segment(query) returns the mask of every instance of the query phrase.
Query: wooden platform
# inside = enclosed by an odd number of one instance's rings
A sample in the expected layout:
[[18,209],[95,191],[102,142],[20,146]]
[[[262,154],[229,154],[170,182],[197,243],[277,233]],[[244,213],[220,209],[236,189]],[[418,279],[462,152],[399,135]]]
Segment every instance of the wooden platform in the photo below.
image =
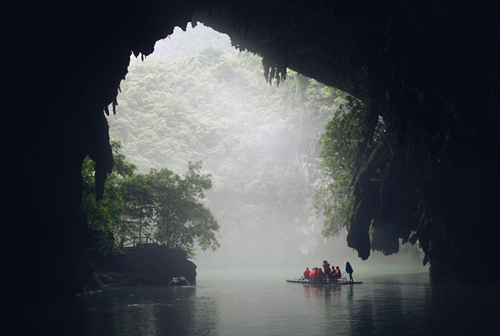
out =
[[307,279],[294,279],[292,280],[285,280],[288,282],[295,283],[299,283],[317,285],[337,285],[362,284],[362,281],[356,281],[352,282],[340,279],[338,282],[320,281],[311,281]]

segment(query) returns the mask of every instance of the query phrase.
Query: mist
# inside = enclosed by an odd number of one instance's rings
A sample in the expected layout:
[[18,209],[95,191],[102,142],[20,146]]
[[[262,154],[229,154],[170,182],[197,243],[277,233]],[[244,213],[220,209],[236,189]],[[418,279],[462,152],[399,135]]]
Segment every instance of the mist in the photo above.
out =
[[194,260],[199,269],[297,268],[298,276],[305,267],[319,267],[326,258],[332,265],[343,267],[344,261],[349,260],[355,269],[360,266],[401,265],[417,270],[425,270],[422,264],[423,255],[416,246],[402,245],[399,254],[387,256],[375,251],[366,262],[359,259],[356,251],[346,245],[346,232],[341,232],[337,237],[326,239],[321,235],[323,219],[318,217],[313,206],[313,195],[320,180],[318,139],[339,104],[339,97],[326,86],[289,70],[287,78],[279,87],[267,84],[263,74],[260,57],[247,52],[237,52],[231,45],[229,37],[199,23],[193,28],[189,24],[185,32],[178,28],[166,39],[156,42],[155,52],[143,61],[132,58],[129,73],[121,86],[122,92],[118,97],[117,114],[108,118],[111,138],[122,141],[124,146],[122,153],[145,174],[149,169],[167,167],[179,175],[186,171],[188,161],[203,161],[202,172],[211,174],[213,188],[207,193],[206,202],[221,227],[217,238],[221,246],[216,252],[197,250]]

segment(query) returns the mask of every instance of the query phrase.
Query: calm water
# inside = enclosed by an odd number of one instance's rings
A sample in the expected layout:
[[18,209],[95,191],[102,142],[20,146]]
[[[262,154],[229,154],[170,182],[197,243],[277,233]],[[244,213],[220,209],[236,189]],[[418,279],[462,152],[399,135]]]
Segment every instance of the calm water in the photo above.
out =
[[500,335],[499,310],[499,290],[430,282],[427,274],[360,275],[355,272],[355,280],[364,280],[362,285],[327,286],[286,283],[285,278],[293,278],[288,271],[251,270],[223,274],[216,272],[199,272],[198,286],[180,287],[132,287],[109,290],[82,298],[42,303],[23,308],[15,320],[14,327],[8,334],[50,335],[311,335]]

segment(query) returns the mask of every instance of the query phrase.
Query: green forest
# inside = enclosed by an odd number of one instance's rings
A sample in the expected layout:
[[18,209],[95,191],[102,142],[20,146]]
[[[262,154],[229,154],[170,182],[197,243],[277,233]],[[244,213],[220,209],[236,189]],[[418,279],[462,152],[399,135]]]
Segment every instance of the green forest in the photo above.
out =
[[131,241],[141,243],[150,241],[163,244],[172,249],[181,249],[192,255],[196,243],[203,251],[209,248],[214,251],[220,246],[214,234],[220,228],[212,213],[201,202],[205,197],[205,191],[212,187],[210,176],[200,174],[201,163],[188,163],[188,171],[182,177],[165,168],[159,170],[152,168],[148,174],[136,173],[137,167],[125,160],[125,156],[119,153],[121,142],[112,141],[111,146],[113,151],[115,165],[105,184],[105,192],[102,199],[96,200],[94,174],[95,176],[95,164],[89,157],[85,159],[82,169],[84,191],[82,204],[93,236],[93,241],[97,243],[93,248],[104,254],[111,253],[119,253],[123,247],[130,246]]
[[[296,265],[297,260],[323,259],[332,254],[340,254],[337,248],[346,250],[345,237],[332,243],[347,223],[352,192],[350,188],[360,131],[355,127],[363,115],[363,103],[290,70],[286,79],[279,86],[267,84],[263,74],[261,57],[247,52],[235,52],[229,48],[201,47],[184,35],[174,34],[175,53],[167,46],[169,39],[157,43],[157,50],[150,59],[133,61],[121,86],[116,115],[109,116],[110,134],[115,144],[116,152],[133,170],[131,174],[116,172],[117,178],[126,181],[145,179],[149,189],[162,174],[167,179],[185,181],[190,173],[206,181],[202,193],[194,201],[206,226],[183,245],[171,245],[192,251],[197,247],[196,258],[204,264],[213,267]],[[113,232],[116,245],[143,229],[160,242],[169,243],[170,235],[160,213],[151,213],[153,207],[143,206],[143,210],[130,214],[122,211],[122,219],[116,218]],[[221,34],[199,25],[205,43],[220,44]],[[125,182],[121,183],[123,204],[137,202],[126,199]],[[132,223],[145,221],[150,225],[146,228]],[[202,253],[206,248],[220,250],[215,253]],[[345,143],[335,143],[338,136],[344,136]],[[126,231],[124,221],[132,222]]]

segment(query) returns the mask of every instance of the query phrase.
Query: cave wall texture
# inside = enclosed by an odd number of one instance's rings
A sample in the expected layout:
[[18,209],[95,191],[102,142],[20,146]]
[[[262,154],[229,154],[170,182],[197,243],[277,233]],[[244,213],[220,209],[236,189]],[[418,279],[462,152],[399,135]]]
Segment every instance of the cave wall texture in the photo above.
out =
[[[198,0],[173,1],[163,0],[103,0],[79,2],[53,1],[26,4],[19,2],[3,12],[2,126],[3,132],[2,197],[4,237],[2,259],[10,289],[6,300],[30,300],[81,292],[92,276],[85,259],[88,237],[84,217],[79,208],[81,193],[80,167],[85,155],[90,154],[98,168],[97,181],[102,184],[112,165],[106,114],[113,111],[120,82],[126,75],[130,53],[148,55],[153,51],[154,42],[171,34],[175,26],[185,27],[188,22],[198,20],[230,36],[235,46],[260,54],[269,80],[283,80],[286,67],[348,92],[369,104],[370,111],[366,124],[373,127],[381,116],[393,134],[390,156],[383,167],[387,173],[383,184],[370,183],[376,163],[366,170],[355,183],[357,207],[349,225],[348,245],[358,250],[360,257],[367,258],[372,248],[394,253],[399,237],[407,241],[414,230],[430,264],[432,277],[471,281],[471,268],[479,271],[481,281],[498,284],[496,246],[500,217],[499,140],[500,10],[497,2],[485,1],[396,0],[392,1]],[[376,228],[377,236],[370,243],[369,226]]]

